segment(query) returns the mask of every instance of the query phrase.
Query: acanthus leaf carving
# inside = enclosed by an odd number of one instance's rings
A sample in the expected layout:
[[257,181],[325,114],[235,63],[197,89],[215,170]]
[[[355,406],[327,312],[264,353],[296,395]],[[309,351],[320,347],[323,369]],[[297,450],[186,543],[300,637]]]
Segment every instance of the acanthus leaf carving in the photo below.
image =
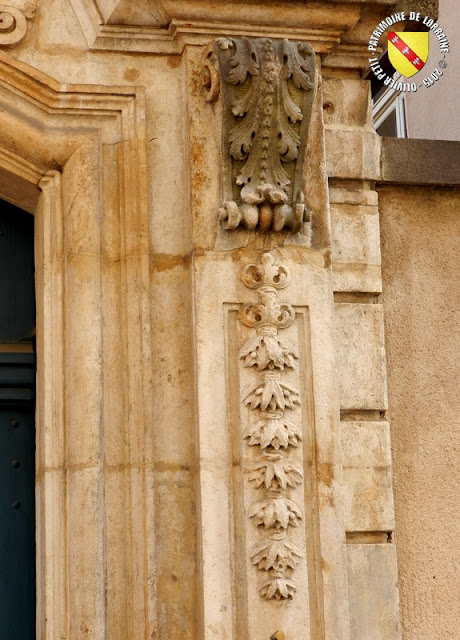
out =
[[299,507],[293,501],[283,497],[271,497],[262,500],[251,506],[248,516],[254,518],[254,521],[257,526],[262,526],[267,530],[273,528],[277,530],[284,530],[291,526],[297,526],[299,522],[302,518],[302,514]]
[[286,449],[290,446],[297,447],[302,438],[301,431],[299,427],[285,418],[279,412],[278,417],[269,417],[257,421],[249,426],[246,431],[245,437],[249,445],[259,445],[261,449],[272,449],[276,450],[282,449]]
[[[257,330],[245,342],[238,353],[244,367],[255,368],[258,373],[257,379],[246,386],[241,393],[241,401],[260,417],[254,421],[250,421],[242,435],[249,446],[258,446],[263,460],[251,463],[246,470],[249,480],[257,491],[264,491],[266,496],[251,505],[248,515],[257,527],[262,527],[268,537],[253,549],[250,561],[260,570],[268,573],[268,578],[259,587],[259,594],[266,600],[285,600],[293,597],[296,587],[290,576],[303,555],[287,538],[289,528],[296,527],[303,518],[302,510],[289,495],[303,484],[303,466],[287,458],[289,448],[296,449],[302,438],[301,428],[293,421],[286,418],[286,412],[292,411],[294,416],[301,403],[299,390],[285,379],[287,368],[294,374],[299,357],[298,346],[278,333],[295,323],[295,311],[291,305],[278,301],[278,291],[288,286],[292,275],[285,265],[277,265],[272,255],[267,253],[262,256],[261,264],[249,264],[242,268],[241,279],[246,287],[256,290],[260,303],[241,305],[238,317],[242,325]],[[243,78],[256,70],[256,57],[249,66],[243,55],[236,58],[232,67],[235,77]]]
[[259,570],[269,571],[271,570],[284,572],[289,569],[294,570],[301,559],[302,555],[295,545],[285,540],[274,540],[268,539],[255,547],[252,553],[251,558],[252,563],[257,566]]
[[[310,119],[315,72],[315,56],[312,47],[307,43],[274,40],[267,38],[253,39],[243,38],[217,39],[213,52],[220,72],[224,117],[223,121],[224,155],[231,168],[225,174],[224,199],[219,215],[225,229],[235,229],[241,226],[251,230],[257,228],[262,231],[270,229],[277,231],[287,228],[295,232],[300,230],[303,222],[307,220],[302,183],[302,168]],[[209,87],[205,85],[206,96],[210,95]]]
[[279,380],[279,373],[264,372],[264,379],[248,386],[243,392],[243,398],[246,405],[250,405],[251,409],[260,408],[261,411],[270,411],[275,412],[279,410],[283,411],[287,408],[291,409],[295,409],[298,404],[300,407],[300,399],[298,391],[290,385]]
[[275,461],[267,461],[258,464],[251,469],[249,475],[249,480],[255,483],[256,488],[264,487],[268,490],[276,490],[280,489],[284,490],[288,487],[296,488],[295,486],[301,484],[303,480],[303,473],[301,468],[297,465],[287,464]]
[[291,342],[286,339],[271,335],[257,335],[249,339],[243,346],[240,351],[240,359],[244,359],[244,366],[249,367],[256,366],[259,371],[265,370],[282,369],[286,367],[293,369],[295,365],[295,359],[298,359],[298,352],[295,346]]
[[267,600],[275,599],[277,601],[285,599],[289,599],[293,597],[296,591],[296,586],[294,582],[283,576],[271,578],[263,583],[260,587],[259,591],[262,597]]

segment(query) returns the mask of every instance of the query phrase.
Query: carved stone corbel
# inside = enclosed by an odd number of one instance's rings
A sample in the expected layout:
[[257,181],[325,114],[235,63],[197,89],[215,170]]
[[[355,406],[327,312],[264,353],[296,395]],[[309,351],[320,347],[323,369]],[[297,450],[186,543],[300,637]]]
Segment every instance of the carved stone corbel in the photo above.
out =
[[203,84],[207,102],[216,101],[221,93],[223,112],[223,184],[224,200],[218,214],[225,230],[239,228],[280,231],[285,228],[295,232],[300,230],[303,221],[308,220],[302,184],[303,165],[312,105],[315,71],[315,57],[312,47],[307,43],[294,42],[265,38],[253,39],[245,38],[218,39],[208,52],[203,69]]
[[13,46],[19,43],[25,37],[27,30],[27,20],[35,18],[36,5],[30,2],[20,3],[15,0],[10,0],[7,4],[0,3],[0,46]]

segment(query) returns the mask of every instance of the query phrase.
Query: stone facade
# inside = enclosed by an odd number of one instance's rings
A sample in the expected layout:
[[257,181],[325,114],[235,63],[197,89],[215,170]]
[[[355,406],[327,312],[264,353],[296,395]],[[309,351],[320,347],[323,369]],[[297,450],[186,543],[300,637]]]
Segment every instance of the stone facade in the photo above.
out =
[[37,363],[37,637],[41,640],[199,640],[297,640],[397,640],[401,639],[387,390],[377,181],[381,179],[380,140],[372,128],[368,82],[362,79],[369,31],[395,4],[391,2],[234,2],[195,0],[46,0],[38,5],[12,0],[0,10],[0,195],[36,216]]
[[458,315],[459,293],[454,283],[458,273],[459,189],[391,186],[386,184],[379,194],[382,222],[384,294],[395,487],[395,497],[403,637],[408,640],[421,637],[444,638],[457,636],[458,616],[454,601],[459,580],[458,543],[455,524],[459,513],[457,453],[459,449],[457,408],[459,403],[457,382],[459,331]]

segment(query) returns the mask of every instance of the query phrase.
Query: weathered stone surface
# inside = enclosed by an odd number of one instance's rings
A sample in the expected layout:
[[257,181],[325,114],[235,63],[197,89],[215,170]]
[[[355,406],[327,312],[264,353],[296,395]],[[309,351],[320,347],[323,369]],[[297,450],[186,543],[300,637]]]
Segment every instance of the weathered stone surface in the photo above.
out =
[[342,461],[344,472],[344,499],[345,527],[348,532],[385,531],[394,531],[394,515],[391,474],[390,435],[388,422],[362,422],[342,421],[341,425],[342,435]]
[[380,265],[352,264],[347,264],[335,263],[333,266],[333,286],[334,292],[346,293],[347,292],[357,292],[377,294],[381,293],[382,289],[381,270]]
[[[376,192],[379,140],[371,128],[368,87],[356,72],[367,53],[365,33],[375,17],[391,6],[391,2],[283,2],[48,0],[15,46],[0,43],[0,195],[36,215],[37,349],[37,615],[40,640],[100,640],[267,640],[278,631],[287,639],[376,640],[376,610],[384,621],[394,620],[397,599],[393,561],[366,556],[372,544],[355,560],[359,545],[345,545],[349,531],[374,542],[392,529],[388,428],[378,415],[386,408],[382,307],[373,303],[381,286]],[[254,133],[257,171],[266,169],[260,127],[270,129],[271,160],[296,162],[289,179],[297,192],[284,191],[290,206],[306,212],[301,228],[267,226],[226,232],[216,214],[227,195],[221,189],[225,176],[234,188],[244,165],[231,167],[221,145],[223,94],[203,100],[203,62],[213,41],[221,37],[239,44],[261,36],[244,60],[247,68],[258,58],[264,76],[279,75],[265,87],[284,94],[270,114],[259,108],[259,76],[251,74],[253,109],[244,110],[241,81],[232,85],[235,113],[227,141],[236,140],[235,157]],[[373,569],[389,591],[369,593]],[[360,603],[368,613],[361,634],[355,633]],[[235,128],[253,117],[259,121],[240,137]],[[325,71],[318,56],[335,48]]]
[[36,6],[35,2],[26,2],[19,0],[8,0],[9,2],[0,4],[1,25],[0,32],[0,46],[13,46],[18,44],[26,35],[28,28],[28,20],[35,18]]
[[379,224],[376,192],[365,188],[347,189],[334,187],[330,189],[332,245],[332,260],[333,284],[335,292],[356,292],[379,293],[381,289],[380,256]]
[[383,310],[381,305],[369,304],[362,304],[340,303],[335,305],[337,362],[340,391],[340,406],[342,410],[386,410],[387,404],[385,359],[383,343]]
[[374,213],[370,207],[376,206],[378,203],[378,195],[376,191],[364,188],[364,183],[362,185],[357,184],[355,188],[350,188],[331,186],[329,190],[329,199],[331,204],[356,205],[360,205],[366,207],[366,212]]
[[377,180],[380,176],[380,139],[373,130],[350,127],[336,128],[329,126],[326,130],[327,169],[329,177],[347,179]]
[[335,78],[325,76],[323,87],[323,101],[324,121],[326,126],[335,126],[333,125],[363,127],[370,124],[371,120],[371,105],[369,93],[369,83],[359,78]]
[[[78,0],[71,0],[72,6],[84,30],[89,47],[93,49],[181,54],[186,44],[197,44],[208,45],[210,40],[219,37],[248,35],[254,37],[284,37],[308,41],[309,36],[314,36],[316,51],[327,52],[351,29],[356,25],[362,11],[362,3],[355,0],[328,0],[303,6],[292,0],[265,4],[245,1],[231,3],[221,0],[210,4],[208,0],[163,0],[159,1],[137,0],[135,8],[128,0],[89,0],[83,4]],[[373,5],[378,8],[382,5],[391,5],[393,0],[374,0]],[[134,26],[136,37],[132,37]]]
[[381,172],[379,179],[382,183],[391,183],[407,185],[424,185],[428,186],[445,185],[460,186],[460,142],[450,141],[382,138]]
[[[257,254],[247,250],[240,253],[242,260],[237,262],[228,253],[224,256],[203,256],[195,260],[197,341],[200,346],[197,365],[200,477],[200,494],[202,527],[201,550],[204,565],[202,598],[211,589],[214,597],[205,607],[217,637],[222,624],[233,624],[232,633],[238,636],[246,629],[250,636],[262,640],[278,628],[289,628],[303,634],[306,629],[328,629],[330,634],[339,637],[346,620],[333,611],[345,604],[342,537],[343,530],[334,498],[339,487],[338,442],[335,435],[339,425],[335,419],[331,424],[326,407],[333,396],[333,361],[327,356],[324,347],[332,338],[323,319],[332,313],[331,300],[327,298],[328,277],[323,264],[310,259],[295,248],[286,247],[268,254],[289,270],[292,285],[280,287],[279,300],[295,308],[295,322],[280,333],[298,351],[299,361],[303,363],[300,379],[290,366],[278,373],[289,387],[285,402],[276,392],[270,398],[276,403],[293,402],[293,409],[287,408],[291,432],[289,461],[303,466],[304,483],[302,500],[300,488],[289,488],[289,500],[295,501],[300,511],[289,503],[288,507],[297,526],[290,527],[289,539],[300,551],[300,565],[289,578],[297,586],[293,596],[296,606],[276,606],[257,591],[263,587],[262,578],[248,559],[255,546],[265,542],[265,534],[273,529],[268,507],[255,523],[251,522],[254,505],[267,499],[263,487],[257,488],[245,479],[252,466],[260,462],[256,431],[254,444],[248,447],[244,439],[245,430],[254,420],[253,412],[265,398],[253,388],[255,370],[237,364],[241,348],[253,334],[237,319],[240,308],[245,321],[251,321],[250,309],[240,305],[254,302],[255,322],[260,311],[263,324],[266,319],[256,292],[260,273],[250,265],[260,264]],[[312,541],[319,532],[322,536],[321,554],[328,567],[335,564],[335,572],[325,571],[314,558],[316,551]],[[316,596],[320,584],[327,594],[335,593],[336,605],[327,597],[324,603]],[[241,265],[246,266],[255,279],[240,279]],[[228,598],[241,614],[232,622]],[[232,546],[236,564],[228,564],[228,545]],[[315,434],[311,415],[303,407],[315,408]],[[221,302],[221,313],[212,313],[216,300]],[[317,513],[314,506],[316,490],[321,507]],[[244,405],[249,392],[254,410]],[[256,283],[254,292],[248,289],[246,282]],[[265,282],[261,290],[263,295],[270,293]],[[310,360],[317,363],[314,374],[309,364]],[[278,517],[280,531],[286,527]],[[282,448],[273,447],[274,455]],[[204,382],[213,379],[212,387]],[[293,392],[297,384],[300,394]]]
[[460,546],[458,530],[460,468],[458,463],[460,452],[460,388],[458,384],[460,291],[458,280],[460,219],[459,215],[460,191],[417,188],[385,187],[379,193],[382,216],[382,256],[386,325],[389,397],[391,412],[397,538],[402,620],[405,640],[415,640],[424,637],[440,640],[458,635],[457,596]]
[[419,12],[423,15],[431,16],[433,19],[437,19],[438,15],[439,7],[439,0],[400,0],[394,10],[397,11],[403,11],[407,12],[414,11]]
[[396,552],[394,545],[390,544],[348,544],[347,548],[348,568],[348,578],[350,605],[350,637],[354,640],[401,640],[401,626],[399,620],[399,605],[398,598]]
[[331,204],[332,250],[332,263],[355,264],[380,265],[379,234],[379,220],[377,208],[364,205]]

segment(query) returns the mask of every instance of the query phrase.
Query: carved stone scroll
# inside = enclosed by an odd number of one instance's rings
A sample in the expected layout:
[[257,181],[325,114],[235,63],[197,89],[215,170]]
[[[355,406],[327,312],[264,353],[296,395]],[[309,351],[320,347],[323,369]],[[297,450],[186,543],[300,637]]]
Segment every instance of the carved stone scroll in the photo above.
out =
[[299,232],[303,221],[308,219],[302,185],[302,172],[312,104],[315,69],[315,56],[310,44],[282,40],[241,38],[237,39],[218,39],[204,64],[203,81],[207,101],[213,102],[219,95],[218,78],[213,70],[213,62],[219,67],[223,110],[224,201],[219,211],[219,217],[225,229],[241,228],[279,231],[285,228]]
[[299,356],[297,346],[278,334],[295,322],[295,314],[291,305],[278,301],[278,290],[286,288],[290,281],[290,273],[284,265],[275,265],[273,256],[268,253],[263,255],[261,265],[250,264],[244,267],[241,274],[241,281],[249,288],[258,290],[259,304],[246,304],[240,308],[239,319],[242,324],[255,330],[255,334],[248,339],[240,349],[239,356],[243,366],[256,369],[255,381],[242,390],[241,401],[254,412],[255,420],[243,426],[243,436],[247,446],[259,448],[259,459],[248,471],[248,479],[261,494],[260,499],[252,504],[248,514],[255,526],[263,528],[265,538],[251,550],[251,563],[266,575],[259,585],[259,593],[266,600],[285,600],[293,597],[296,587],[292,575],[303,554],[289,539],[288,535],[291,527],[297,527],[303,517],[302,511],[293,498],[296,488],[304,483],[302,466],[291,457],[291,450],[298,447],[302,438],[300,426],[288,415],[300,405],[299,390],[284,380],[286,369],[295,370]]
[[36,5],[29,2],[19,5],[15,0],[11,0],[6,4],[0,4],[0,46],[12,46],[17,44],[25,37],[27,30],[27,19],[32,19],[35,17]]

